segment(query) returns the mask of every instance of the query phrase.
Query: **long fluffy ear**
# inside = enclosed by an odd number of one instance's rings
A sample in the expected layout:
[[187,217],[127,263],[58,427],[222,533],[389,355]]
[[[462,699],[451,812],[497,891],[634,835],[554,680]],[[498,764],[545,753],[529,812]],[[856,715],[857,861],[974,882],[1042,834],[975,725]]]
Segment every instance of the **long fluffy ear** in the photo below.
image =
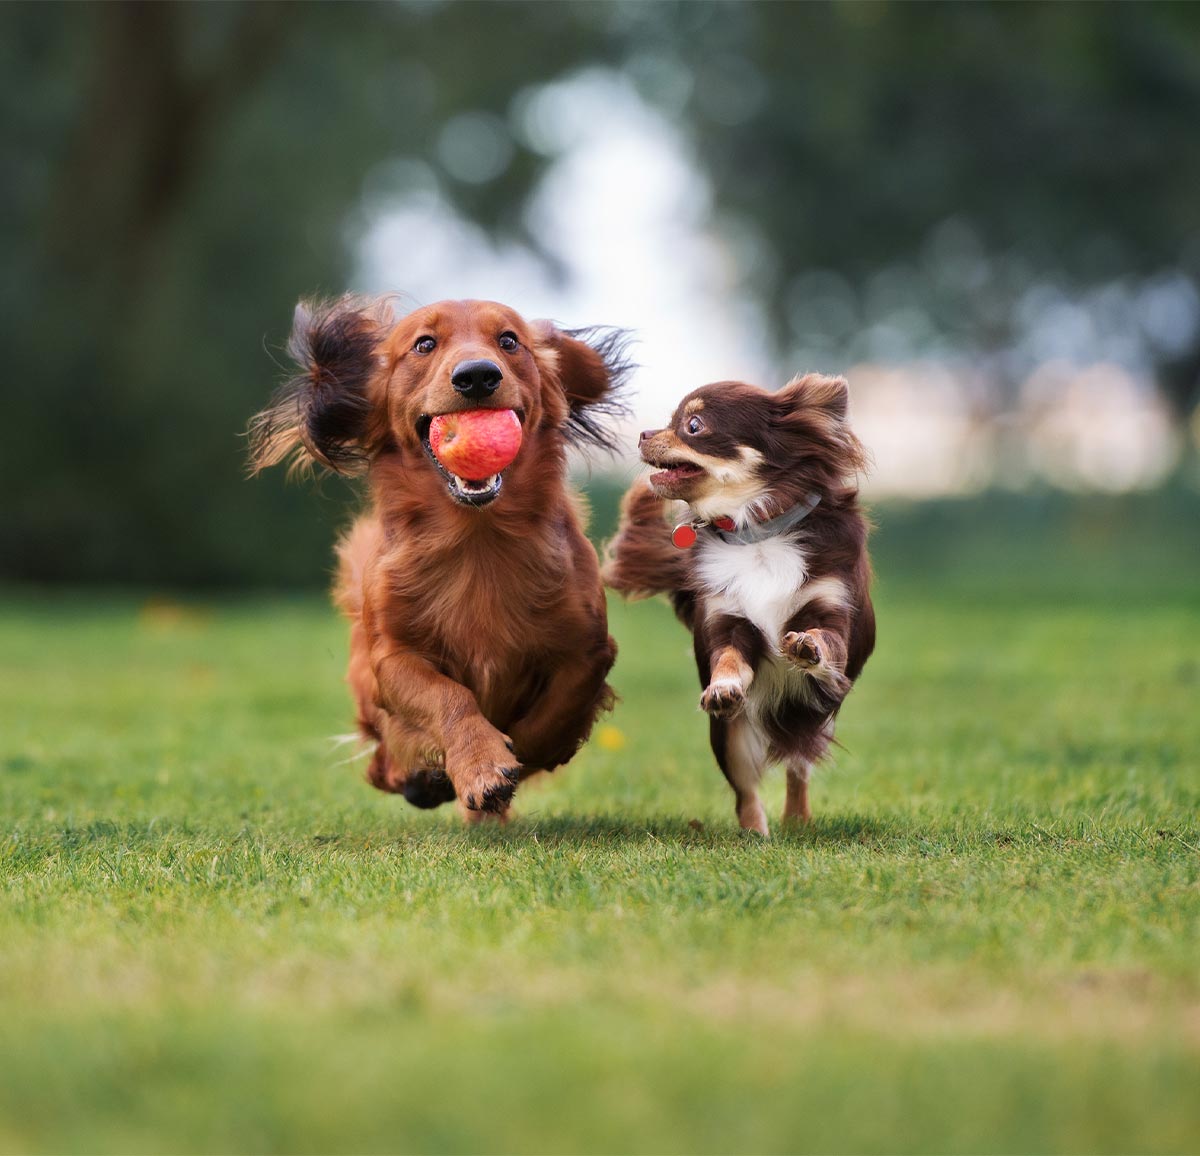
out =
[[801,428],[820,445],[832,452],[832,459],[829,463],[832,472],[843,477],[855,472],[865,472],[869,464],[869,454],[848,425],[849,386],[845,378],[812,373],[795,377],[774,396],[781,410],[782,421]]
[[377,346],[385,330],[386,307],[361,298],[344,297],[332,302],[303,302],[297,305],[287,350],[298,370],[274,395],[270,406],[252,419],[249,428],[251,472],[255,472],[289,460],[289,471],[302,470],[318,464],[343,475],[363,472],[371,454],[369,384],[378,367]]
[[844,421],[848,415],[849,389],[846,378],[811,373],[796,376],[775,395],[781,399],[786,399],[792,406],[810,408],[836,421]]
[[573,330],[561,330],[550,321],[534,322],[540,346],[567,399],[569,412],[564,432],[568,442],[576,445],[591,446],[614,452],[618,448],[612,424],[630,413],[623,392],[630,375],[636,366],[627,353],[631,338],[627,331],[608,327],[591,327]]

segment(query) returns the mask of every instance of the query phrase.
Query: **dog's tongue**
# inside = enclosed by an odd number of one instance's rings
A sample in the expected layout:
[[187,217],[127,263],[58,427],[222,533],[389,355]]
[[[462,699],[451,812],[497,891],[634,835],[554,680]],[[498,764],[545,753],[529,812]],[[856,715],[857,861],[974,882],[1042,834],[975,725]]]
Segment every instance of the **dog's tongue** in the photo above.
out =
[[466,479],[485,479],[501,472],[515,459],[522,443],[522,426],[514,410],[478,409],[436,416],[432,419],[429,431],[430,447],[440,463],[453,474]]

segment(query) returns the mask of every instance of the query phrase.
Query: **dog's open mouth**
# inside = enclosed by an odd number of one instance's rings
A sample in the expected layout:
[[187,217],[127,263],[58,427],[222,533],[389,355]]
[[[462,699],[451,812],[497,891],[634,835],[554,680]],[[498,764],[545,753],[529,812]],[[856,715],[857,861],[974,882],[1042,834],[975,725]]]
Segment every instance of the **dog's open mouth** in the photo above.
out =
[[[477,507],[486,506],[497,498],[502,487],[505,470],[480,479],[463,478],[447,469],[438,459],[433,450],[429,435],[433,415],[422,415],[417,424],[417,432],[426,455],[446,482],[450,496],[460,504]],[[524,424],[524,411],[517,409],[516,413],[520,421]]]
[[701,467],[692,463],[684,462],[674,463],[660,462],[648,464],[658,467],[654,473],[650,475],[649,480],[652,486],[663,488],[668,488],[682,482],[703,476],[706,471]]

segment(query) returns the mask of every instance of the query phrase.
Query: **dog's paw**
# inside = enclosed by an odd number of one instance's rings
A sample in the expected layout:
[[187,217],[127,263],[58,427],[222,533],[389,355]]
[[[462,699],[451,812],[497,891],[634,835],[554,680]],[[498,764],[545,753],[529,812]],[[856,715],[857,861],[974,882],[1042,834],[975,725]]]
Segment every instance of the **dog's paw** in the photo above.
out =
[[448,776],[441,769],[420,769],[411,773],[403,784],[402,793],[407,802],[417,808],[426,809],[434,808],[455,798],[454,788]]
[[502,814],[507,810],[518,785],[520,767],[515,766],[494,766],[489,771],[476,775],[473,785],[467,789],[461,797],[468,810],[494,814]]
[[796,665],[804,669],[820,666],[823,660],[822,650],[814,634],[794,631],[784,634],[781,645],[782,653]]
[[721,680],[710,683],[701,696],[700,706],[703,711],[715,718],[732,719],[741,714],[745,707],[746,699],[745,690],[741,683],[730,680]]
[[514,756],[511,740],[497,731],[477,737],[475,741],[455,751],[453,758],[447,758],[447,770],[459,799],[468,811],[498,814],[505,812],[519,783],[520,765]]

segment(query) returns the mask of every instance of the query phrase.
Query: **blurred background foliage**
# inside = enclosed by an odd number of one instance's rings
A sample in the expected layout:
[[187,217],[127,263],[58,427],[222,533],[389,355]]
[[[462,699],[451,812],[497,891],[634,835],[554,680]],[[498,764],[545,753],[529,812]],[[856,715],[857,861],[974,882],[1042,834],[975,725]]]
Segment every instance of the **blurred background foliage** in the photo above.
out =
[[[332,478],[313,491],[273,477],[246,482],[240,431],[270,393],[295,299],[353,287],[365,203],[434,173],[440,194],[465,218],[556,263],[528,206],[565,143],[540,127],[561,83],[589,69],[618,73],[684,137],[711,187],[710,225],[727,243],[740,283],[766,318],[762,341],[780,363],[828,366],[932,359],[969,365],[979,384],[971,405],[1000,415],[1039,362],[1084,347],[1153,381],[1185,446],[1200,392],[1200,7],[1168,4],[1042,5],[707,3],[534,3],[176,4],[118,3],[65,6],[17,3],[0,6],[2,296],[4,425],[0,458],[0,578],[202,585],[307,584],[324,580],[332,528],[344,518],[350,488]],[[595,486],[602,532],[616,481]],[[394,158],[420,158],[421,167],[386,167]]]

